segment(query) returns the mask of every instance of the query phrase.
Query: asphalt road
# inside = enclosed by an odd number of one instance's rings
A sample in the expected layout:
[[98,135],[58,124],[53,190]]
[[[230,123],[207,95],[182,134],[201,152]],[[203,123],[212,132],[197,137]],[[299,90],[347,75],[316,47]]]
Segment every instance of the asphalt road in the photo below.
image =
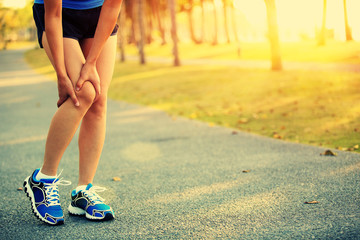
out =
[[[107,187],[108,191],[101,194],[115,210],[116,220],[108,222],[91,222],[81,217],[70,217],[66,209],[70,201],[71,186],[60,186],[61,200],[65,216],[65,224],[57,227],[48,226],[34,217],[30,209],[30,202],[22,191],[17,191],[24,179],[36,168],[41,166],[46,135],[51,118],[56,109],[57,93],[56,84],[31,70],[23,60],[23,50],[0,51],[0,222],[0,239],[204,239],[224,238],[229,239],[360,239],[360,154],[339,151],[337,157],[319,156],[325,149],[316,147],[285,142],[241,132],[233,133],[233,128],[211,127],[206,123],[180,118],[175,119],[163,112],[140,106],[109,100],[107,139],[94,184]],[[78,167],[76,136],[64,155],[60,167],[63,171],[62,177],[76,184]],[[316,199],[319,204],[303,204]],[[112,181],[112,177],[120,177],[122,181]]]

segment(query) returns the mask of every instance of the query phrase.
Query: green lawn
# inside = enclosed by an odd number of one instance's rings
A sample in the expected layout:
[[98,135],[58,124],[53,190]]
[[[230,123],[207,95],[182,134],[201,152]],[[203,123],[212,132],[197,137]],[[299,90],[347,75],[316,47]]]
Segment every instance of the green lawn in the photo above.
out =
[[[354,73],[316,72],[295,70],[291,71],[273,72],[266,70],[246,70],[233,67],[213,66],[184,66],[175,68],[170,65],[148,63],[143,67],[134,61],[125,63],[117,63],[109,95],[113,99],[150,106],[163,110],[174,116],[183,116],[208,122],[210,126],[216,124],[243,130],[270,137],[280,138],[284,140],[344,149],[352,148],[360,143],[360,104],[360,74]],[[33,67],[44,73],[49,73],[50,67],[45,55],[41,50],[31,50],[25,55]],[[351,53],[342,53],[343,57]]]
[[[282,43],[281,46],[282,57],[284,61],[309,62],[333,62],[360,63],[360,42],[344,42],[328,41],[325,46],[317,46],[316,41],[306,41],[298,43]],[[192,43],[179,43],[179,50],[181,59],[232,59],[255,60],[266,60],[270,59],[270,47],[268,43],[241,43],[240,48],[240,57],[238,54],[238,47],[236,43],[226,44],[219,44],[215,46],[207,44],[196,45]],[[145,46],[145,51],[147,56],[152,56],[171,57],[172,49],[171,43],[163,46],[154,42],[153,44]],[[126,53],[132,55],[137,55],[137,50],[135,46],[131,45],[132,46],[126,46]]]

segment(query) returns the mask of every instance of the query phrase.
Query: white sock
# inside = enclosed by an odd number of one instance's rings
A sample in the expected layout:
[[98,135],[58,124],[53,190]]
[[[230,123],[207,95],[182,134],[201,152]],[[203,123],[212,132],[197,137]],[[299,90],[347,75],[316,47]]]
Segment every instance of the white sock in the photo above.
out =
[[40,170],[35,177],[36,180],[39,181],[42,179],[53,179],[58,177],[56,176],[52,176],[46,175],[42,173],[41,172],[41,168]]
[[82,190],[86,190],[87,185],[79,185],[81,186],[77,186],[75,190],[76,192],[77,193]]

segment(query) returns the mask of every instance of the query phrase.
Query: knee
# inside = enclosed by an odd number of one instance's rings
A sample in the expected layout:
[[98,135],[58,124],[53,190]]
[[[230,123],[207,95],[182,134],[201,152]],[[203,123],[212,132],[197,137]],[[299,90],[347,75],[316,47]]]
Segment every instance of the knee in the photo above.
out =
[[87,108],[88,108],[92,105],[94,100],[96,96],[95,88],[93,86],[90,82],[86,81],[83,85],[79,92],[78,91],[77,96],[78,98],[80,103],[80,107]]
[[106,96],[101,96],[100,94],[100,96],[97,100],[97,101],[93,103],[88,111],[88,114],[92,116],[92,118],[100,119],[104,117],[106,114],[107,103],[107,99]]

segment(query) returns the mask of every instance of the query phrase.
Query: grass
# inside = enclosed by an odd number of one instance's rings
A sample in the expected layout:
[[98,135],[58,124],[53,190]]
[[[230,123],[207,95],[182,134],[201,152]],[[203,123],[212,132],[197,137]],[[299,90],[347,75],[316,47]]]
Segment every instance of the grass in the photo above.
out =
[[[27,48],[35,46],[36,43],[31,41],[13,41],[9,43],[8,42],[7,49],[10,50],[22,48]],[[3,42],[0,42],[0,50],[3,50],[4,44]]]
[[[281,46],[282,57],[284,61],[307,62],[339,62],[360,64],[360,42],[346,42],[328,41],[325,46],[317,46],[316,41],[305,41],[298,43],[282,43]],[[192,43],[179,43],[179,51],[182,59],[232,59],[255,60],[270,60],[270,48],[268,43],[241,43],[240,47],[241,51],[241,55],[239,57],[237,50],[238,46],[234,43],[228,44],[219,44],[215,46],[207,44],[196,45]],[[147,56],[167,57],[171,57],[172,48],[171,44],[163,45],[154,43],[150,45],[146,45],[145,50]],[[131,45],[126,47],[127,54],[133,55],[137,55],[137,50],[135,46]]]
[[[356,73],[330,72],[317,72],[294,70],[290,71],[274,72],[266,70],[250,70],[219,66],[184,66],[176,68],[169,65],[148,63],[145,67],[133,62],[116,63],[114,77],[110,89],[109,96],[113,99],[145,105],[164,110],[175,117],[182,116],[207,122],[211,126],[215,124],[289,141],[335,148],[348,149],[360,152],[355,146],[360,143],[360,105],[356,104],[360,101],[360,74]],[[51,69],[43,51],[32,50],[26,53],[27,60],[37,69]]]

